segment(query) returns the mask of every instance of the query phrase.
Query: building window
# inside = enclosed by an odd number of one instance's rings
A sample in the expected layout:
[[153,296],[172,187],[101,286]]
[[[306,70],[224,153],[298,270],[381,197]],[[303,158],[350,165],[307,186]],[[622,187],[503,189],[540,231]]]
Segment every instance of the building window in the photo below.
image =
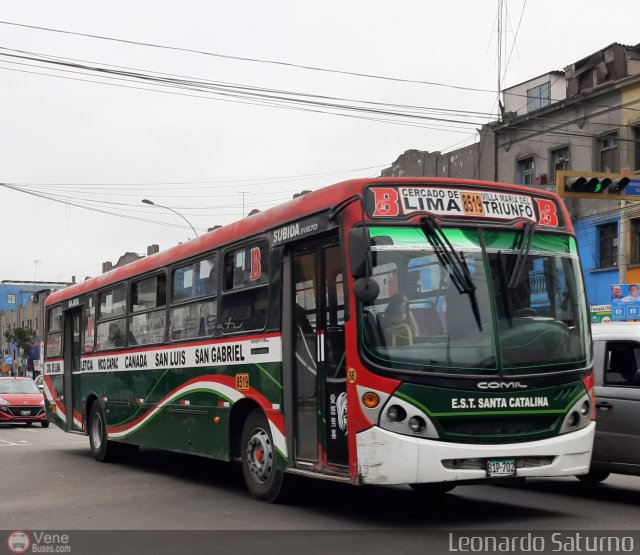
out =
[[7,300],[8,304],[16,304],[16,295],[12,294],[8,294],[7,296]]
[[517,183],[524,185],[531,185],[534,183],[535,165],[534,157],[532,156],[527,158],[522,159],[517,162]]
[[618,248],[618,237],[617,222],[610,223],[598,226],[599,240],[599,267],[604,268],[617,266]]
[[597,163],[596,171],[611,173],[618,173],[620,168],[619,159],[619,146],[618,133],[616,132],[598,138],[596,139]]
[[555,176],[557,171],[562,171],[570,169],[570,159],[569,157],[570,153],[568,145],[567,147],[558,148],[550,151],[549,162],[550,160],[550,167],[549,171],[551,179],[555,182]]
[[530,112],[550,105],[550,83],[546,82],[527,90],[527,111]]

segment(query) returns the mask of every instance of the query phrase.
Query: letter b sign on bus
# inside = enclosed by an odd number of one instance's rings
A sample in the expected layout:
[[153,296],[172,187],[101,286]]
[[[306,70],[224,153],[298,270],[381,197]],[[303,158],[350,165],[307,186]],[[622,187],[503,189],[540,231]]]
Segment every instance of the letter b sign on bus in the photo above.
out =
[[[635,192],[636,186],[632,187],[629,191],[627,188],[634,180],[623,174],[595,172],[563,171],[558,171],[556,174],[556,190],[558,194],[565,197],[582,198],[594,198],[603,200],[608,199],[630,199],[640,200],[638,196],[639,192]],[[630,194],[632,188],[636,194]]]

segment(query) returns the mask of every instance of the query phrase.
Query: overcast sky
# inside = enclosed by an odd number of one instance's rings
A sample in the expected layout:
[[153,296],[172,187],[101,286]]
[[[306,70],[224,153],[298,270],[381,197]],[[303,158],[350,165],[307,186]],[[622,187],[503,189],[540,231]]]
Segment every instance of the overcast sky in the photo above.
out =
[[[144,253],[148,244],[158,243],[163,250],[194,235],[175,213],[140,203],[144,197],[179,211],[199,230],[237,220],[250,210],[276,204],[302,189],[313,189],[349,178],[375,176],[407,149],[446,151],[473,142],[475,129],[496,111],[498,0],[434,1],[326,0],[314,3],[286,0],[232,2],[143,0],[103,2],[32,0],[3,3],[0,28],[0,181],[33,194],[0,187],[2,242],[0,249],[0,279],[65,280],[99,274],[103,260],[115,261],[126,251]],[[640,1],[635,0],[603,2],[588,0],[505,0],[503,60],[504,86],[513,85],[552,70],[558,70],[614,42],[639,44]],[[254,87],[253,94],[270,94],[265,89],[284,91],[329,97],[315,102],[344,106],[346,99],[380,103],[358,105],[385,110],[386,115],[299,103],[284,109],[264,105],[265,97],[239,98],[237,90],[216,96],[208,89],[169,88],[157,82],[160,73],[167,77]],[[108,74],[36,61],[55,57],[56,61],[154,76],[153,82]],[[11,25],[7,22],[171,47],[159,48]],[[424,117],[450,120],[408,119],[387,113],[410,110],[389,104],[411,106]],[[402,79],[397,81],[307,69],[295,65]],[[428,85],[415,80],[459,87]]]

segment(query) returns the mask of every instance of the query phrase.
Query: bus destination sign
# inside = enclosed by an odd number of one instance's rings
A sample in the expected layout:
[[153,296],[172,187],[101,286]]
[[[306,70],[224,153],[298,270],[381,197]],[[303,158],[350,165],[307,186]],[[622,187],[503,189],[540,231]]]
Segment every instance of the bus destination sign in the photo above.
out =
[[557,204],[553,199],[512,192],[478,190],[433,186],[410,186],[370,187],[367,199],[367,210],[370,216],[382,218],[410,216],[421,213],[453,217],[483,218],[509,221],[524,219],[547,227],[559,227],[561,215]]

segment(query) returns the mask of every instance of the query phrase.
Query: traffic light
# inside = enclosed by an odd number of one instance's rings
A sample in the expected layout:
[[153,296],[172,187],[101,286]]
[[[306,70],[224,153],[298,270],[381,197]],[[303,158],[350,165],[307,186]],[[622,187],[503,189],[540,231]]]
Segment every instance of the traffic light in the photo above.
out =
[[562,196],[584,198],[598,198],[603,199],[604,194],[608,199],[621,198],[627,198],[625,195],[625,189],[631,181],[629,177],[621,174],[580,172],[574,171],[558,171],[556,174],[556,192]]
[[630,182],[630,178],[625,176],[620,178],[611,180],[611,184],[609,186],[609,192],[616,194],[624,194],[625,189]]

